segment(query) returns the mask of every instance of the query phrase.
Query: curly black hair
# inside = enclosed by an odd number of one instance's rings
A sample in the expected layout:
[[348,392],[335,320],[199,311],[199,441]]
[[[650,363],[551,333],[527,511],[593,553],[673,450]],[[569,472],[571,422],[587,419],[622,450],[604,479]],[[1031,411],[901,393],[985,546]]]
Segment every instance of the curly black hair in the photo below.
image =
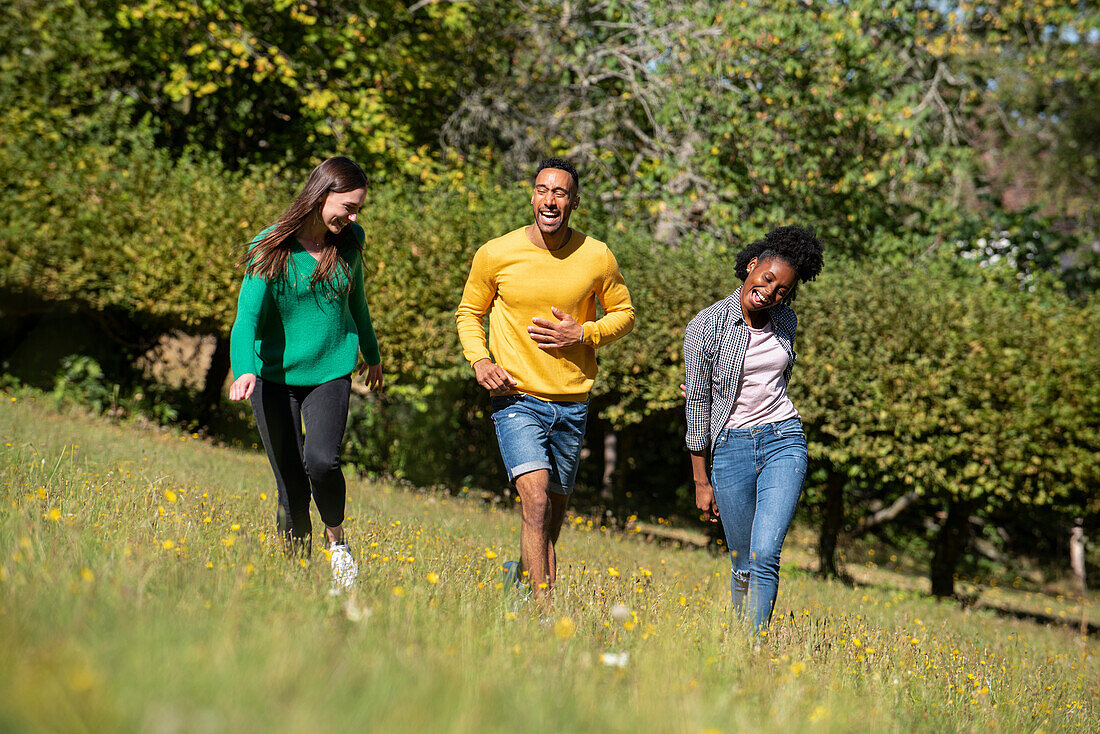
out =
[[569,161],[563,158],[555,157],[551,157],[542,160],[539,164],[534,177],[536,180],[540,172],[546,168],[561,170],[570,174],[573,180],[576,189],[579,193],[579,175],[574,165]]
[[821,271],[823,264],[823,247],[812,230],[796,226],[783,226],[768,232],[763,239],[746,246],[736,256],[736,276],[743,281],[748,277],[748,265],[753,259],[766,260],[776,257],[780,258],[796,270],[799,282],[813,280]]

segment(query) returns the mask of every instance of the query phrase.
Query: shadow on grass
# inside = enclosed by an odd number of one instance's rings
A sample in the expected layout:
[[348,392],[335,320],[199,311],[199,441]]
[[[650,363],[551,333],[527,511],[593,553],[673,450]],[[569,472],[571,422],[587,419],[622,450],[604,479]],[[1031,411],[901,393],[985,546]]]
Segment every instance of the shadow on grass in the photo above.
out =
[[1061,627],[1078,630],[1082,634],[1093,636],[1100,635],[1100,624],[1088,622],[1087,618],[1073,619],[1043,613],[1033,612],[1012,608],[1008,606],[978,600],[973,604],[973,608],[989,610],[995,613],[999,617],[1031,622],[1038,624]]
[[[1080,631],[1082,635],[1100,636],[1100,623],[1089,622],[1086,615],[1079,618],[1064,617],[1049,613],[1030,611],[1014,607],[1006,603],[999,603],[982,599],[982,591],[970,594],[957,593],[950,597],[936,598],[926,590],[914,588],[912,584],[895,583],[885,580],[868,581],[857,579],[842,569],[839,576],[830,576],[829,579],[854,589],[874,588],[879,589],[888,589],[907,592],[917,596],[957,605],[964,609],[987,610],[1004,619],[1015,619],[1040,625],[1051,626]],[[798,573],[819,578],[826,578],[818,573],[816,567],[810,564],[802,564],[797,567]],[[919,577],[910,574],[895,574],[912,583]],[[1082,605],[1088,604],[1082,600]]]

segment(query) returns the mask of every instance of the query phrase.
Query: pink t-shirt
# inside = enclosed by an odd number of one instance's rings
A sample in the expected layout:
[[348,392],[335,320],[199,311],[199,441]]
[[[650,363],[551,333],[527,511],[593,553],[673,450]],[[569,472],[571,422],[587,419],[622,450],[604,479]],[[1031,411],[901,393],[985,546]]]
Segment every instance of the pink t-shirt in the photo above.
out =
[[725,427],[733,429],[744,428],[772,423],[799,416],[787,395],[784,374],[787,363],[787,354],[778,340],[771,321],[761,329],[749,328],[750,335],[742,370],[741,387]]

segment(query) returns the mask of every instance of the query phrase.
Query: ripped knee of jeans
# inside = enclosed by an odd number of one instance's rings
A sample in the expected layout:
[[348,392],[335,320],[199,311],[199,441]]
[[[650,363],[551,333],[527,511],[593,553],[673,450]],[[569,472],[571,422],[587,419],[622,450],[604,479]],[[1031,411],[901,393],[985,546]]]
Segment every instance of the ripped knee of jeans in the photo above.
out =
[[733,580],[740,586],[747,586],[750,579],[750,572],[733,569],[732,574]]

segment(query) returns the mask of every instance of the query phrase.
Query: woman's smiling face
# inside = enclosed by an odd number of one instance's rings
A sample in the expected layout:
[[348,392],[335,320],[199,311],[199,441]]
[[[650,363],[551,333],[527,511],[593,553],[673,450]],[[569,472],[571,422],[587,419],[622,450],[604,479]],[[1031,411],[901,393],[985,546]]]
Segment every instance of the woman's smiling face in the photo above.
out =
[[366,196],[366,188],[359,188],[348,192],[331,192],[327,194],[320,211],[320,218],[330,233],[337,234],[348,224],[356,221]]
[[769,257],[761,261],[755,258],[747,265],[748,275],[742,287],[740,298],[741,306],[744,313],[764,311],[780,303],[791,293],[798,281],[797,271],[781,257]]

